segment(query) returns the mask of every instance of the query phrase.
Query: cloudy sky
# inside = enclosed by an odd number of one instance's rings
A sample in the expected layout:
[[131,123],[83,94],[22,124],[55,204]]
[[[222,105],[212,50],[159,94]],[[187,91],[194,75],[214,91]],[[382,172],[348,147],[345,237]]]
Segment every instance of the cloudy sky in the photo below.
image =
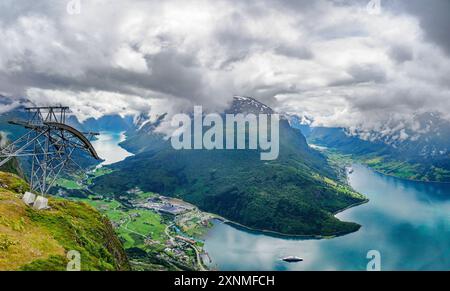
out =
[[430,111],[450,112],[450,0],[380,0],[381,9],[366,9],[370,0],[283,0],[215,1],[73,0],[1,0],[0,6],[0,94],[18,99],[25,97],[37,104],[68,104],[81,117],[115,113],[159,112],[176,110],[200,104],[212,110],[224,108],[235,94],[253,96],[281,111],[311,115],[320,125],[377,128],[384,120],[409,118],[415,113]]

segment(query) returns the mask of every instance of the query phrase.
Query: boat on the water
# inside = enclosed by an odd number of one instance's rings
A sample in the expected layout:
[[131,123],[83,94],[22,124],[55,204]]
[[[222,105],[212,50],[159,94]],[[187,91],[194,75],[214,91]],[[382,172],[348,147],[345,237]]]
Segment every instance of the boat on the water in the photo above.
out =
[[289,263],[295,263],[303,261],[303,259],[299,257],[295,256],[289,256],[282,259],[282,260]]

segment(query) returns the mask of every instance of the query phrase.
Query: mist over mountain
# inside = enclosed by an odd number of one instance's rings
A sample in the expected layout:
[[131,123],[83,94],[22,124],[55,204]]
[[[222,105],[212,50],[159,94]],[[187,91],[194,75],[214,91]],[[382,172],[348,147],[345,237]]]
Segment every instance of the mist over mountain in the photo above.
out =
[[387,174],[391,174],[404,178],[416,180],[446,182],[450,182],[450,122],[440,114],[434,112],[415,114],[407,121],[390,121],[383,124],[376,130],[366,131],[355,128],[338,128],[316,127],[312,126],[301,117],[293,116],[290,120],[291,126],[301,129],[306,135],[310,143],[325,146],[353,156],[362,160],[375,169]]
[[[154,133],[155,124],[148,123],[123,143],[126,148],[133,151],[136,155],[111,166],[113,173],[94,179],[93,191],[105,194],[121,193],[135,187],[169,196],[181,198],[198,206],[204,210],[218,214],[228,219],[253,228],[295,235],[338,235],[355,231],[360,228],[357,224],[340,221],[334,217],[333,213],[354,204],[364,202],[364,197],[354,192],[343,183],[339,182],[338,174],[329,164],[323,155],[309,147],[300,131],[293,129],[285,118],[280,119],[280,150],[279,159],[272,161],[261,161],[259,150],[173,150],[169,140],[164,139],[162,134]],[[273,112],[271,108],[249,97],[235,97],[233,104],[227,112],[241,113],[262,112]]]
[[[356,126],[346,128],[315,126],[316,120],[311,116],[307,115],[285,114],[281,118],[287,118],[292,127],[299,129],[302,133],[312,143],[337,149],[344,153],[353,155],[367,161],[375,169],[387,174],[392,174],[403,178],[427,181],[450,181],[450,121],[439,112],[428,112],[426,113],[417,113],[405,119],[388,118],[386,122],[379,124],[376,128],[369,130]],[[122,143],[123,147],[132,152],[141,152],[165,148],[168,134],[159,130],[170,116],[166,114],[153,116],[148,113],[141,113],[136,115],[121,116],[117,114],[105,115],[98,118],[88,118],[80,122],[76,115],[69,116],[68,123],[81,131],[103,131],[126,132],[127,140]],[[24,134],[25,130],[19,127],[8,124],[9,120],[27,118],[23,108],[32,105],[26,98],[18,100],[2,96],[1,103],[2,109],[7,110],[0,115],[0,129],[3,133],[4,141],[8,138],[12,140]],[[235,97],[233,103],[224,113],[273,113],[271,108],[250,97]],[[24,171],[29,168],[28,162],[24,162]],[[89,159],[80,163],[86,165],[90,164]]]

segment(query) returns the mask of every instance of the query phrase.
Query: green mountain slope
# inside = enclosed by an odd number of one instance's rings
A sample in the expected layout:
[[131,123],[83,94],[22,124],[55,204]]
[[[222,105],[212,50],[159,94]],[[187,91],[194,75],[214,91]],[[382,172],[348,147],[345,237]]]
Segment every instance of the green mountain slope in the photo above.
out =
[[[354,223],[340,221],[334,217],[334,213],[351,205],[365,202],[364,197],[338,182],[335,172],[320,153],[308,147],[305,138],[298,130],[291,128],[287,120],[280,120],[280,156],[276,161],[260,161],[259,151],[243,150],[229,151],[185,150],[175,151],[167,141],[158,140],[158,136],[152,132],[143,131],[138,137],[134,136],[132,140],[139,140],[140,145],[135,143],[133,148],[137,155],[113,166],[114,172],[96,179],[93,188],[95,192],[106,194],[121,193],[137,186],[143,190],[181,198],[198,206],[203,210],[216,213],[228,219],[252,228],[292,235],[321,235],[328,236],[345,234],[358,230],[360,226]],[[234,112],[239,107],[234,104]]]
[[[450,160],[448,154],[438,155],[433,156],[429,155],[421,156],[423,149],[429,149],[425,142],[414,146],[410,144],[394,147],[380,142],[363,140],[355,136],[346,135],[343,128],[327,128],[317,127],[311,128],[308,137],[308,141],[313,144],[326,147],[342,154],[349,155],[355,160],[365,164],[375,170],[384,174],[394,176],[405,179],[428,182],[450,182]],[[431,138],[426,143],[433,146],[439,144],[433,142]]]
[[84,203],[77,203],[61,199],[53,198],[49,199],[50,210],[36,211],[24,204],[20,198],[22,193],[28,189],[28,184],[15,175],[10,173],[0,172],[0,270],[65,270],[68,262],[66,255],[68,251],[75,250],[81,254],[81,270],[129,270],[129,265],[127,257],[109,221],[96,210]]

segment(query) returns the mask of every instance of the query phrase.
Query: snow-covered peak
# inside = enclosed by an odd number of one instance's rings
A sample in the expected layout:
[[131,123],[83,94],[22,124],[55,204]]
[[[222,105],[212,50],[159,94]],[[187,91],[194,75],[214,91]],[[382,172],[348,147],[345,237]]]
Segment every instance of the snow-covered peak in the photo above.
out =
[[233,102],[230,109],[225,112],[230,113],[236,114],[239,113],[267,114],[273,114],[274,112],[270,107],[266,105],[251,97],[243,96],[234,96]]
[[133,121],[134,125],[138,130],[142,129],[146,124],[150,122],[150,117],[149,115],[145,113],[141,113],[141,114],[135,116]]
[[357,128],[349,128],[345,129],[346,134],[350,136],[357,136],[364,140],[372,142],[381,142],[403,151],[408,152],[415,152],[418,156],[427,157],[432,157],[441,155],[448,155],[450,151],[450,121],[446,120],[438,113],[424,113],[422,114],[416,114],[409,120],[391,120],[381,125],[379,128],[371,130],[364,130]]

